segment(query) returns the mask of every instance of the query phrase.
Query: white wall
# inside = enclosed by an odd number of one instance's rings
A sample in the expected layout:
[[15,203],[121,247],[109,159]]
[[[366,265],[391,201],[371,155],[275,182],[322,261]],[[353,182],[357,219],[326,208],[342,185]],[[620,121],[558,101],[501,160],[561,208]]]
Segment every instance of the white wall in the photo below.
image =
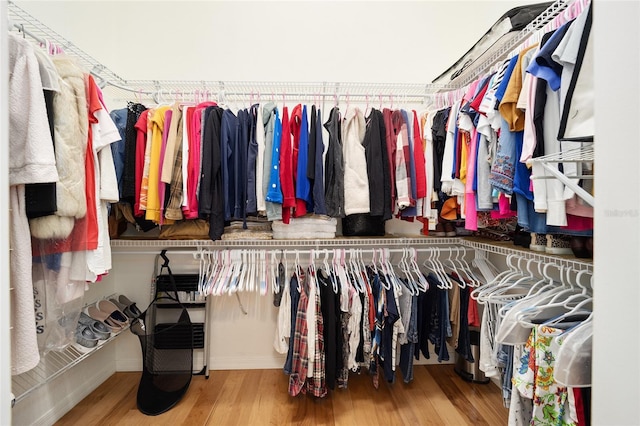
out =
[[[4,324],[0,329],[0,419],[11,420],[10,373],[11,360],[10,341],[10,316],[9,295],[10,288],[9,275],[9,243],[0,244],[0,294],[6,295],[0,299],[0,324]],[[0,2],[0,73],[2,77],[0,81],[0,206],[8,206],[9,202],[8,187],[9,189],[8,168],[8,80],[5,75],[8,65],[6,16],[6,2]],[[0,211],[0,235],[5,236],[9,235],[9,210],[3,207]]]
[[[594,2],[595,51],[596,127],[596,160],[597,178],[595,182],[596,202],[595,219],[595,300],[593,394],[593,425],[640,425],[640,412],[637,405],[640,400],[640,332],[640,288],[639,284],[640,266],[640,174],[638,166],[640,158],[639,136],[640,98],[640,3],[624,1]],[[621,354],[616,347],[624,348]]]
[[462,56],[508,8],[537,1],[509,1],[239,1],[16,1],[16,3],[126,79],[314,81],[428,83]]

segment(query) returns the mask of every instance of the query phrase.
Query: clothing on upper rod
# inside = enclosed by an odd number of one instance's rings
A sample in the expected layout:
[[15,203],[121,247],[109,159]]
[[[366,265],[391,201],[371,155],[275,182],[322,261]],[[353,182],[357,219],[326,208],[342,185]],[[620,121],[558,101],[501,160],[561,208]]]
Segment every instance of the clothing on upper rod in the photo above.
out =
[[[582,11],[576,5],[567,16],[568,21],[556,30],[541,37],[542,46],[532,44],[520,51],[497,69],[470,84],[464,92],[437,94],[454,102],[450,107],[434,112],[432,122],[435,165],[435,189],[444,192],[439,198],[455,197],[467,229],[473,231],[489,226],[494,219],[510,219],[511,230],[518,224],[524,231],[533,233],[531,248],[552,253],[572,253],[568,235],[577,243],[575,253],[580,257],[591,257],[586,244],[593,231],[593,207],[577,196],[592,193],[593,164],[584,156],[565,162],[543,163],[534,160],[539,157],[566,152],[589,152],[593,139],[593,100],[590,82],[592,74],[591,64],[580,59],[588,56],[593,44],[591,40],[591,7],[586,5]],[[562,134],[563,122],[571,115],[567,112],[580,106],[581,116],[567,124],[576,138]],[[556,170],[567,177],[562,180],[552,178]],[[570,87],[576,88],[576,81],[585,82],[571,93]],[[505,227],[501,220],[497,225]],[[550,167],[554,173],[545,171]]]
[[[160,106],[141,113],[142,106],[135,104],[112,113],[125,137],[114,150],[118,181],[122,182],[121,201],[131,206],[138,226],[155,224],[168,225],[179,219],[204,219],[208,221],[209,235],[212,239],[235,238],[233,224],[225,226],[229,221],[238,221],[244,229],[253,228],[253,234],[269,231],[260,220],[247,220],[258,213],[268,219],[304,227],[300,236],[322,238],[335,236],[336,222],[302,218],[308,213],[323,214],[339,218],[349,214],[365,214],[387,220],[394,214],[406,220],[436,219],[432,209],[433,187],[427,184],[432,174],[429,145],[423,138],[426,122],[416,111],[371,109],[367,118],[357,106],[346,107],[347,116],[343,117],[339,108],[335,106],[324,124],[320,108],[298,104],[291,109],[283,107],[281,121],[278,108],[268,104],[239,110],[237,115],[210,102],[193,105]],[[294,227],[282,228],[273,229],[275,238],[298,238]],[[261,114],[263,126],[257,125]],[[261,191],[256,187],[262,181]]]

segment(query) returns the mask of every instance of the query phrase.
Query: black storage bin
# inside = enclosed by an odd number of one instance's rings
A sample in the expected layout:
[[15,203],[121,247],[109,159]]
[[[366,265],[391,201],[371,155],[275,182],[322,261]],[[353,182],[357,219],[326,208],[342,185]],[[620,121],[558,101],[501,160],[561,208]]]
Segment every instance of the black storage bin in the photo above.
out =
[[342,234],[345,236],[385,236],[385,221],[382,216],[372,216],[368,214],[354,214],[346,216],[342,220]]

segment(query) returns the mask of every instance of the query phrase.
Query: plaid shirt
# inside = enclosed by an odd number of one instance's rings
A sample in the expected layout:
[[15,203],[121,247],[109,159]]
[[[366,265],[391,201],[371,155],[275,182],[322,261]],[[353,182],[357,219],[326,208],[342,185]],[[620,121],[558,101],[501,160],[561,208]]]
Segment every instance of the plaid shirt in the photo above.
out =
[[299,277],[300,297],[296,314],[296,318],[294,338],[292,370],[289,381],[289,389],[288,391],[291,396],[297,396],[301,391],[305,394],[305,382],[307,377],[308,361],[308,344],[307,339],[308,327],[306,317],[307,304],[309,302],[305,287],[305,277],[304,272],[300,271]]
[[[316,320],[315,324],[309,324],[309,326],[315,326],[315,354],[314,360],[313,376],[307,383],[307,391],[316,397],[320,398],[326,396],[327,392],[325,377],[325,362],[324,339],[324,328],[323,319],[321,311],[320,296],[319,291],[316,291],[314,300],[308,303],[315,303]],[[308,276],[313,277],[313,272],[310,268]],[[315,279],[311,279],[310,284],[315,286]]]

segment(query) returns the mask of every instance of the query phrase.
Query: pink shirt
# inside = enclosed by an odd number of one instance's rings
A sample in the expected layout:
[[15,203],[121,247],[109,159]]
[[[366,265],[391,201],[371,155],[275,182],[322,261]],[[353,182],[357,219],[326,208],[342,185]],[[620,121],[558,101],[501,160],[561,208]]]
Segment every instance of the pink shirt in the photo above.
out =
[[201,171],[201,147],[202,125],[202,113],[205,108],[209,106],[215,106],[216,102],[204,102],[199,104],[193,109],[193,113],[188,117],[189,133],[189,149],[188,172],[187,192],[188,210],[185,214],[185,219],[194,219],[198,218],[198,208],[199,208],[197,196]]

